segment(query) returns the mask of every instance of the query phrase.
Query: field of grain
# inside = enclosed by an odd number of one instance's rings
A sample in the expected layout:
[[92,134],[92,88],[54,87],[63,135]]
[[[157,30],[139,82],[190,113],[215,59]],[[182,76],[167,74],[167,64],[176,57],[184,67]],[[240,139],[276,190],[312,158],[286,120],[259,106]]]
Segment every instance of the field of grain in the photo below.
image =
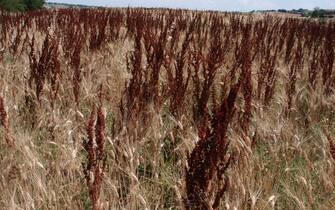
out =
[[19,13],[0,13],[0,209],[21,209],[30,210],[58,209],[62,210],[91,209],[95,210],[110,209],[184,209],[189,210],[234,209],[325,209],[335,209],[335,81],[334,65],[335,53],[335,22],[279,16],[159,9],[129,9],[64,9]]

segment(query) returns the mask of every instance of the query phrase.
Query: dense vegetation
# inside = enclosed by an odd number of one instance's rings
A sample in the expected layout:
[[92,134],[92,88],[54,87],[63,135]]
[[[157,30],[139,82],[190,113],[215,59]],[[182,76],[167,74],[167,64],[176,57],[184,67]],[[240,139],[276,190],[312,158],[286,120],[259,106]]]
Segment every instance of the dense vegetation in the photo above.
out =
[[43,8],[44,0],[0,0],[0,9],[2,9],[8,11],[19,11],[34,10]]
[[335,22],[273,16],[269,15],[187,11],[181,10],[129,9],[73,9],[43,10],[24,13],[0,13],[0,169],[0,205],[5,209],[195,209],[203,210],[216,209],[335,209],[335,145],[333,140],[335,131],[335,76],[334,72],[335,48]]

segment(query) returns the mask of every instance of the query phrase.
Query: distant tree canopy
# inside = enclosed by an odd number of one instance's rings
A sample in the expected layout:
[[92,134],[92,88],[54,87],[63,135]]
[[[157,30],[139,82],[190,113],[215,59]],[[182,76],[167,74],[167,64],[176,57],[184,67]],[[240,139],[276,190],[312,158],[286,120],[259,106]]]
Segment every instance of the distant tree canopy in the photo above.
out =
[[289,12],[285,9],[278,9],[278,12],[280,12],[284,13]]
[[0,0],[0,9],[2,9],[8,11],[19,11],[34,10],[42,8],[44,3],[44,0]]
[[24,0],[25,4],[26,5],[28,10],[34,10],[42,8],[44,3],[44,0]]
[[311,14],[310,16],[313,18],[321,18],[325,17],[325,10],[318,8],[320,7],[315,7],[317,8],[314,8],[314,10]]

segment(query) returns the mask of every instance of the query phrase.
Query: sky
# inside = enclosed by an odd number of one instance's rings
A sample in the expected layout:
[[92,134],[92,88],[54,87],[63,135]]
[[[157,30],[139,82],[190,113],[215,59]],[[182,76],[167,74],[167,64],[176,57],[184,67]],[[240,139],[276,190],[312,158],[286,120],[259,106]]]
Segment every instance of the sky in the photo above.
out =
[[180,8],[206,10],[236,11],[266,10],[275,9],[300,9],[298,8],[312,9],[318,7],[325,9],[335,9],[335,0],[90,0],[92,1],[84,0],[47,0],[47,2],[67,3],[74,4],[78,4],[98,6],[117,7],[157,7]]

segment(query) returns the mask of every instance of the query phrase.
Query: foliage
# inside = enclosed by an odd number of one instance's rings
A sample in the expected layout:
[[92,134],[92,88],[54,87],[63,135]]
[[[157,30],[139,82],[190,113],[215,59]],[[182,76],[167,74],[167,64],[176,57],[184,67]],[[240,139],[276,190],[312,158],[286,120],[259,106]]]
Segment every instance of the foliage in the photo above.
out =
[[33,10],[40,9],[42,8],[44,4],[44,0],[0,0],[0,8],[1,8],[7,11],[20,11]]
[[27,4],[26,6],[25,0],[0,0],[0,8],[1,8],[8,11],[25,11],[27,8]]
[[325,16],[325,11],[319,8],[315,8],[310,14],[310,17],[315,18],[324,18]]
[[42,8],[44,4],[44,0],[23,0],[25,5],[26,5],[27,10],[33,10],[40,9]]

